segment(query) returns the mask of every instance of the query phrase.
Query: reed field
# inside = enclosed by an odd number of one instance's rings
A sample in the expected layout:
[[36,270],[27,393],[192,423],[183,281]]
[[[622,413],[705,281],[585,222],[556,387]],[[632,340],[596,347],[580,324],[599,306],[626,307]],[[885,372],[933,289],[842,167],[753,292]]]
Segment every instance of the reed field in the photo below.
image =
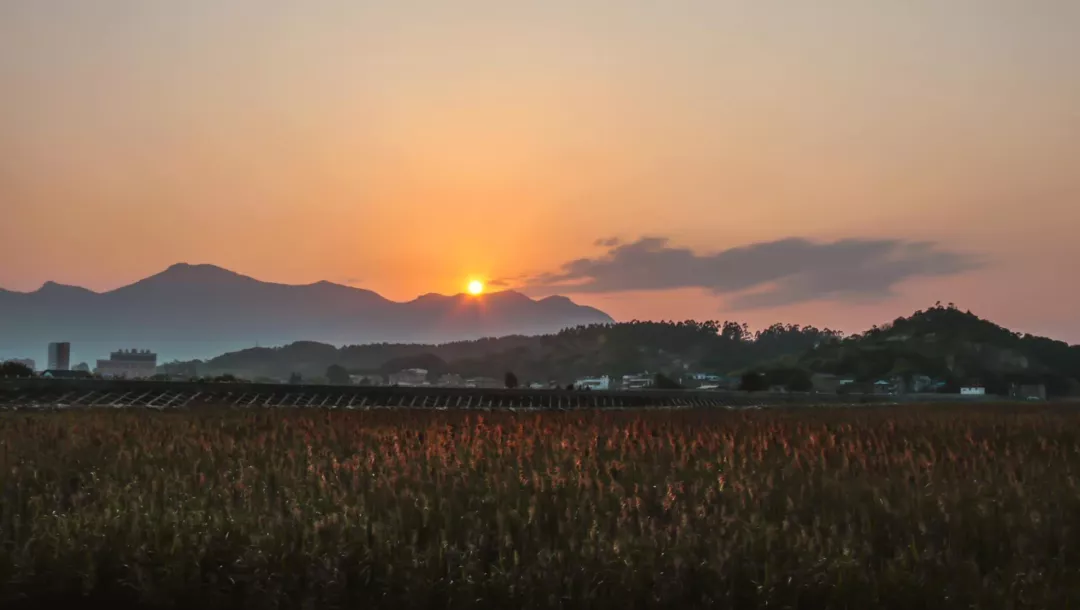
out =
[[894,407],[826,408],[744,411],[511,412],[262,410],[177,411],[99,410],[0,413],[0,608],[34,607],[257,608],[1052,608],[1080,607],[1080,411],[1045,405],[909,405]]

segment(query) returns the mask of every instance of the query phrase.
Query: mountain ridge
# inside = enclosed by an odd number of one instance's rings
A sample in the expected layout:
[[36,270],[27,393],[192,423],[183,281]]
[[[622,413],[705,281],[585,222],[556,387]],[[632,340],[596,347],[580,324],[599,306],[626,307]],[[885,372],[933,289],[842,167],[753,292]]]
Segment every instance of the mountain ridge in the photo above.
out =
[[307,339],[340,345],[384,341],[441,342],[495,336],[548,333],[581,324],[612,322],[605,312],[568,301],[535,300],[518,292],[506,291],[480,295],[427,295],[408,301],[392,301],[370,290],[324,281],[298,285],[266,282],[215,265],[177,263],[158,273],[103,293],[49,281],[33,292],[0,291],[0,356],[17,357],[39,355],[50,341],[71,341],[74,361],[95,359],[123,346],[153,349],[165,359],[206,357],[258,344],[281,345]]
[[[32,295],[47,291],[54,291],[64,289],[97,295],[108,295],[134,288],[153,284],[162,280],[188,279],[183,276],[194,270],[204,274],[200,280],[215,279],[236,280],[269,286],[296,288],[332,288],[357,293],[375,295],[388,303],[399,304],[406,304],[424,300],[477,298],[477,296],[462,292],[451,294],[446,294],[431,292],[404,301],[396,301],[383,296],[376,291],[324,280],[320,280],[304,284],[293,284],[261,280],[211,264],[175,263],[163,271],[109,290],[99,291],[80,286],[47,280],[38,288],[32,291],[18,291],[0,287],[0,294]],[[552,295],[534,299],[518,291],[508,289],[497,291],[487,292],[479,297],[488,299],[511,295],[520,300],[528,300],[536,303],[557,302],[576,304],[572,299],[563,295]]]

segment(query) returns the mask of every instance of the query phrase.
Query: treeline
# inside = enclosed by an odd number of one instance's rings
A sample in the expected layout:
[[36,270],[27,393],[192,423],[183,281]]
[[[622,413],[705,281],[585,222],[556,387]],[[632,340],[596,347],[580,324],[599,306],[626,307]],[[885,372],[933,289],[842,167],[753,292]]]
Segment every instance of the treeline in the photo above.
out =
[[786,356],[794,357],[819,344],[839,340],[840,332],[808,326],[777,324],[753,333],[745,323],[709,321],[657,322],[633,321],[621,323],[578,326],[555,334],[531,337],[513,336],[435,345],[411,344],[376,344],[339,347],[313,342],[299,342],[278,348],[255,348],[227,354],[206,362],[195,363],[200,375],[234,374],[248,379],[263,378],[288,379],[294,372],[307,378],[324,376],[329,366],[338,365],[354,374],[384,374],[407,368],[426,368],[433,374],[453,373],[465,376],[501,378],[510,369],[524,382],[540,380],[567,382],[578,377],[596,375],[620,376],[645,372],[664,373],[677,378],[687,371],[725,374],[738,372],[759,362]]
[[955,393],[961,385],[982,384],[989,393],[1005,394],[1019,384],[1044,384],[1049,395],[1080,394],[1080,346],[1009,330],[949,304],[940,304],[848,338],[834,330],[780,323],[755,331],[735,321],[631,322],[580,326],[545,336],[513,336],[435,345],[411,344],[378,344],[337,347],[313,342],[300,342],[278,348],[255,348],[196,363],[200,375],[234,374],[247,379],[287,379],[295,373],[306,379],[321,379],[335,365],[351,374],[383,376],[407,368],[426,368],[432,381],[446,373],[499,379],[512,370],[523,383],[555,381],[564,384],[579,377],[607,375],[614,377],[647,372],[682,382],[693,372],[744,377],[743,386],[781,386],[796,391],[810,387],[813,374],[831,374],[865,382],[883,379],[930,377]]
[[0,362],[0,378],[23,378],[32,377],[36,374],[31,368],[20,362],[10,361]]

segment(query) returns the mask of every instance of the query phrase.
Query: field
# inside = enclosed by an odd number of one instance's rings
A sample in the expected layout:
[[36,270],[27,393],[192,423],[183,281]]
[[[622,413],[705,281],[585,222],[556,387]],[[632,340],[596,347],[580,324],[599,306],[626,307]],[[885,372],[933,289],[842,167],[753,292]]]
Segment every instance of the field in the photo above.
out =
[[745,411],[653,411],[533,413],[427,411],[219,410],[163,413],[135,410],[0,413],[0,607],[103,603],[144,607],[261,608],[412,607],[437,608],[1066,608],[1080,599],[1080,414],[1062,406],[912,406]]

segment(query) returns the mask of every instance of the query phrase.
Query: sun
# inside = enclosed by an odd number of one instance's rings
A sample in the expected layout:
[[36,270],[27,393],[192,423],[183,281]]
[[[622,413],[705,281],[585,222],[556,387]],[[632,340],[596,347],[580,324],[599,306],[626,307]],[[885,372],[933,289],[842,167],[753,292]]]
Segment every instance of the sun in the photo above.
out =
[[468,283],[467,289],[470,294],[474,295],[478,295],[482,294],[484,290],[484,285],[482,281],[477,280],[473,280]]

